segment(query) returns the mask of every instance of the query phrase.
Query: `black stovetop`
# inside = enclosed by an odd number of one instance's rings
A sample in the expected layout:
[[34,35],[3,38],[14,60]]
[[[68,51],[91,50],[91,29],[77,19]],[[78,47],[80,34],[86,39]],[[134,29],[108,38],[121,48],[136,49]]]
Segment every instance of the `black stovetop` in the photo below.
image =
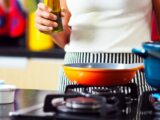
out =
[[[137,88],[135,84],[128,84],[127,86],[123,86],[103,87],[103,91],[101,87],[98,87],[98,89],[94,87],[89,87],[73,85],[68,86],[65,93],[49,93],[43,94],[44,99],[43,102],[39,102],[35,103],[35,101],[33,105],[23,107],[23,109],[18,109],[12,112],[10,112],[10,119],[13,120],[107,120],[141,120],[139,119],[146,120],[155,120],[160,119],[160,115],[158,113],[160,112],[155,112],[155,110],[152,105],[150,99],[151,94],[157,93],[159,94],[160,92],[155,91],[142,93],[144,94],[138,97],[138,93]],[[97,100],[100,100],[101,106],[100,108],[96,109],[75,109],[66,107],[67,101],[68,101],[73,98],[79,98],[84,101],[84,98],[93,98]],[[113,105],[113,106],[106,109],[107,104],[108,106]],[[152,102],[156,101],[152,98]],[[30,102],[35,100],[33,98]],[[33,95],[32,97],[34,97],[34,93]],[[118,98],[118,102],[116,101]],[[76,92],[79,91],[81,92]]]
[[[127,84],[127,86],[122,85],[118,86],[107,87],[103,87],[103,91],[101,87],[90,87],[73,85],[67,86],[66,91],[64,94],[55,93],[53,94],[48,94],[46,95],[44,103],[38,104],[13,112],[10,113],[10,118],[13,120],[55,120],[90,120],[88,119],[97,120],[113,119],[118,120],[131,120],[136,118],[137,116],[138,97],[138,93],[137,86],[134,84]],[[89,109],[91,108],[83,109],[75,109],[66,107],[67,101],[72,98],[74,98],[78,99],[83,100],[86,98],[90,100],[90,99],[98,101],[100,107],[95,109]],[[57,101],[54,104],[53,101]],[[81,106],[84,103],[80,103]],[[86,105],[91,105],[91,103],[90,103]],[[74,102],[73,105],[75,105]],[[76,92],[79,91],[81,92]]]

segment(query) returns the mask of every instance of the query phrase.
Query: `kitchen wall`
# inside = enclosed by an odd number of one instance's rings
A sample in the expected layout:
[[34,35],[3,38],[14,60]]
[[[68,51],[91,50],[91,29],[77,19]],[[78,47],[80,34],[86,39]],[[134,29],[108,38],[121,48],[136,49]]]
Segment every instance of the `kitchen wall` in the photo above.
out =
[[28,59],[24,57],[0,57],[0,79],[1,79],[5,80],[5,83],[9,84],[13,84],[17,86],[18,88],[33,89],[38,89],[53,90],[57,90],[58,88],[58,77],[59,69],[62,67],[63,61],[62,59],[46,59],[34,58]]
[[37,5],[40,0],[1,0],[0,3],[0,47],[23,47],[31,51],[43,51],[53,49],[58,46],[55,45],[52,38],[48,35],[41,33],[36,29],[35,24],[35,18],[34,13],[37,7]]

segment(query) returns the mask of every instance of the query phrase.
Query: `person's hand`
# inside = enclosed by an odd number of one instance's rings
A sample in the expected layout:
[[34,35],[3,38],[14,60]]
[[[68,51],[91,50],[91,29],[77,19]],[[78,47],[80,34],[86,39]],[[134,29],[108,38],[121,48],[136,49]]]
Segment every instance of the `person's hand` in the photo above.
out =
[[[53,32],[51,31],[59,25],[55,22],[57,20],[57,16],[52,13],[52,9],[48,7],[43,3],[39,3],[38,6],[38,7],[35,13],[35,20],[37,29],[42,32],[45,33],[49,34]],[[62,17],[66,16],[65,15],[65,11],[63,9],[61,13]]]

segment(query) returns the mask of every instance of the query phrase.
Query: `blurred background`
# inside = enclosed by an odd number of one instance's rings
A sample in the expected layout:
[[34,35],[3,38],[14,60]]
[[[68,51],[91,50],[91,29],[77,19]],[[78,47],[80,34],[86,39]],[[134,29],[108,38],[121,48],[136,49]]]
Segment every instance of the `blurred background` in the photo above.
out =
[[56,90],[58,85],[58,72],[62,65],[65,52],[60,48],[54,44],[53,39],[49,36],[45,34],[39,32],[35,27],[35,19],[34,13],[37,7],[37,3],[41,0],[0,0],[0,80],[4,80],[6,84],[15,84],[18,88],[35,89],[49,89]]
[[27,48],[28,50],[35,51],[42,51],[52,49],[55,47],[58,47],[53,42],[52,38],[49,36],[39,32],[35,27],[34,22],[34,13],[37,7],[37,3],[41,1],[42,0],[0,0],[0,47],[8,46],[23,47]]

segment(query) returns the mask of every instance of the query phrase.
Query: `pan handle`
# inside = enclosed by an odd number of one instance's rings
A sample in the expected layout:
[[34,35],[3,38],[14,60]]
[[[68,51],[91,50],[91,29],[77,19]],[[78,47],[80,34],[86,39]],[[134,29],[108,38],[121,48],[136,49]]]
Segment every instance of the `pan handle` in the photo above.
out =
[[147,51],[143,49],[133,48],[132,51],[132,53],[134,53],[139,56],[143,58],[147,58],[148,56],[148,55]]

